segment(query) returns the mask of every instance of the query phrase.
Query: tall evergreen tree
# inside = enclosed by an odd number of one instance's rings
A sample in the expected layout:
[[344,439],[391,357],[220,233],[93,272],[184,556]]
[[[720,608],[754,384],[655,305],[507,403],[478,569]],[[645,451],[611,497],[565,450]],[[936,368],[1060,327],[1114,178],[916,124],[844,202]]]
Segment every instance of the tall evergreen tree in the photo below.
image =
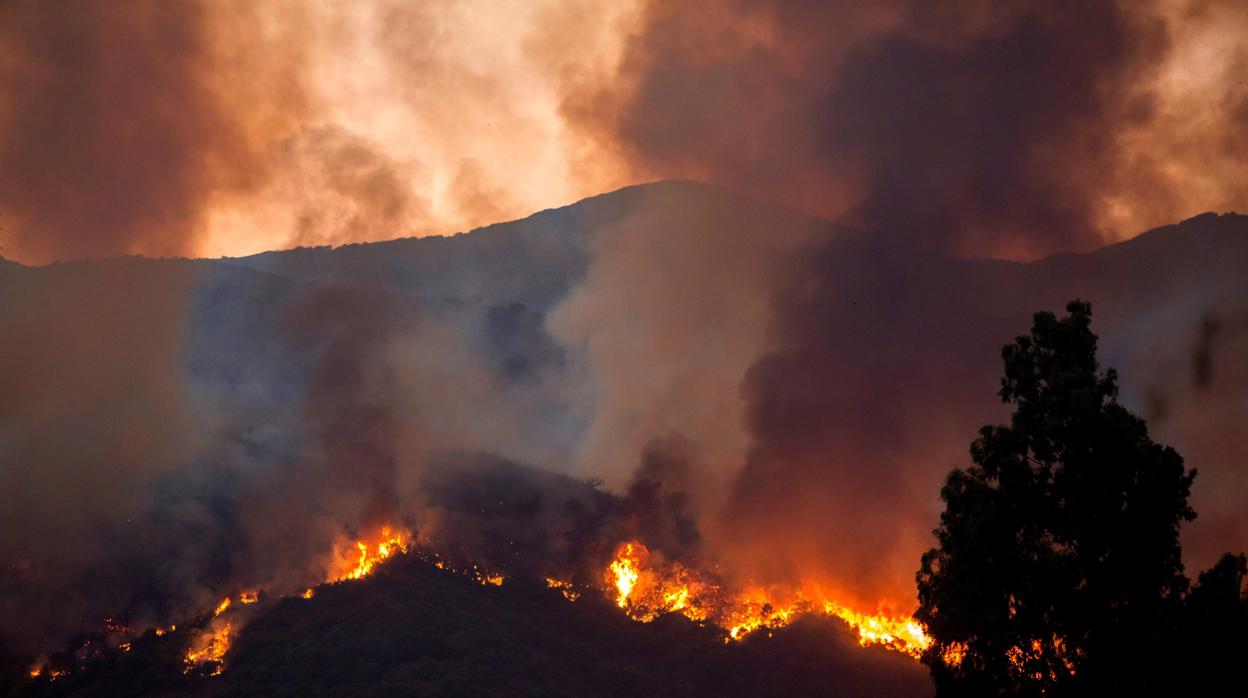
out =
[[920,605],[917,618],[927,625],[935,642],[925,655],[940,695],[1071,695],[1144,690],[1158,685],[1174,662],[1170,654],[1187,582],[1180,557],[1179,525],[1195,516],[1187,501],[1194,476],[1174,449],[1153,442],[1144,421],[1117,403],[1116,371],[1100,371],[1090,303],[1073,301],[1062,319],[1049,312],[1036,313],[1032,330],[1003,349],[1004,373],[999,396],[1014,409],[1009,425],[985,426],[971,448],[972,466],[951,472],[940,493],[946,507],[936,534],[940,546],[925,553],[917,576]]

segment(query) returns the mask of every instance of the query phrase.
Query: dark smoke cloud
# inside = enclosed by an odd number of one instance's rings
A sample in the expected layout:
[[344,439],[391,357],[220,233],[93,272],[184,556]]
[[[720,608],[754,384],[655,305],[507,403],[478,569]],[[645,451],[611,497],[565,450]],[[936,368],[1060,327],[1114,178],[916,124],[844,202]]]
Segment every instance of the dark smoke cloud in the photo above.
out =
[[563,409],[557,379],[562,354],[543,329],[542,317],[518,304],[493,308],[456,300],[425,300],[364,285],[306,284],[221,263],[126,258],[26,268],[7,264],[0,268],[0,322],[5,334],[0,360],[0,674],[20,670],[39,653],[66,648],[82,633],[98,630],[105,617],[119,618],[136,630],[195,617],[228,593],[257,586],[287,593],[326,579],[336,554],[385,525],[408,527],[426,540],[448,541],[488,559],[511,560],[485,544],[513,528],[512,541],[527,541],[535,564],[558,557],[567,500],[585,485],[516,474],[488,494],[519,498],[522,485],[541,506],[490,527],[480,503],[503,500],[482,495],[458,517],[439,483],[473,471],[486,455],[516,471],[518,460],[569,451],[574,434],[555,429]]
[[[248,13],[241,11],[226,21],[214,18],[203,3],[143,1],[123,3],[70,3],[54,8],[39,2],[7,2],[0,6],[0,156],[0,212],[6,214],[5,254],[33,262],[134,252],[169,256],[194,252],[194,240],[215,194],[249,189],[264,172],[254,143],[279,122],[298,117],[301,97],[282,70],[289,47],[260,43]],[[215,44],[224,33],[244,47],[250,36],[256,47],[222,56]],[[255,63],[263,53],[266,63],[262,68]]]
[[1120,369],[1123,404],[1149,418],[1155,439],[1175,446],[1200,473],[1192,493],[1198,520],[1184,528],[1185,560],[1193,573],[1210,565],[1221,552],[1248,547],[1243,509],[1248,377],[1240,362],[1248,335],[1242,329],[1248,290],[1241,270],[1248,261],[1248,218],[1205,215],[1087,256],[1062,255],[1031,263],[962,260],[926,253],[861,234],[822,243],[776,288],[774,345],[749,369],[744,381],[751,448],[723,512],[723,549],[741,568],[782,579],[803,575],[826,578],[863,604],[887,599],[905,608],[910,602],[915,561],[932,542],[929,532],[939,513],[938,485],[951,467],[967,463],[967,447],[980,425],[1004,422],[1009,416],[998,399],[1001,345],[1027,330],[1034,310],[1059,308],[1070,298],[1092,298],[1102,366]]
[[[1083,249],[1210,207],[1244,206],[1244,192],[1232,183],[1240,167],[1226,138],[1242,129],[1242,100],[1233,60],[1208,94],[1184,104],[1202,114],[1200,127],[1185,126],[1174,114],[1178,87],[1190,87],[1189,75],[1164,84],[1158,77],[1171,59],[1200,49],[1205,37],[1187,28],[1200,22],[1164,3],[1083,2],[1079,3],[886,2],[872,4],[723,0],[711,3],[652,2],[627,49],[619,81],[573,91],[565,114],[618,150],[639,171],[654,176],[688,176],[719,182],[809,211],[935,248],[981,256],[1032,257],[1055,251]],[[1203,75],[1223,69],[1207,61],[1189,67]],[[1208,174],[1199,187],[1192,183],[1201,170]]]
[[122,260],[108,267],[72,263],[43,270],[7,269],[0,276],[0,325],[5,328],[0,354],[0,578],[0,660],[43,647],[76,630],[93,608],[125,604],[132,582],[106,574],[88,576],[85,571],[112,568],[116,561],[105,539],[143,539],[148,500],[143,491],[153,482],[178,474],[201,439],[179,370],[189,293],[197,274],[192,263],[171,264],[147,271],[138,260]]

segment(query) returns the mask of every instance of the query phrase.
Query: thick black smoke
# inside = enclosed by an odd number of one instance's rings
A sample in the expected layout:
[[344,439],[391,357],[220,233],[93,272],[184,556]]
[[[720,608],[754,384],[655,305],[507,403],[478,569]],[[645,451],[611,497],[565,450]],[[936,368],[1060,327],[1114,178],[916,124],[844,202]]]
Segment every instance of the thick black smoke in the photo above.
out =
[[567,114],[649,176],[687,176],[720,183],[929,248],[978,256],[1035,257],[1049,252],[1092,249],[1105,241],[1215,207],[1245,207],[1239,165],[1226,139],[1244,128],[1243,62],[1231,51],[1198,53],[1246,18],[1229,4],[1130,2],[918,2],[906,0],[872,3],[721,0],[710,3],[648,2],[639,27],[627,47],[619,81],[578,90],[569,98]]
[[862,599],[908,599],[918,553],[930,545],[929,531],[938,514],[940,481],[952,467],[967,462],[967,447],[980,425],[1002,422],[1008,417],[996,396],[1001,373],[1000,347],[1029,328],[1032,311],[1062,307],[1063,299],[1093,298],[1094,329],[1101,337],[1101,363],[1121,371],[1124,404],[1149,418],[1156,439],[1174,445],[1200,473],[1192,492],[1199,518],[1185,529],[1185,554],[1190,568],[1204,569],[1223,551],[1244,549],[1244,425],[1248,424],[1245,373],[1233,357],[1242,352],[1244,305],[1248,297],[1242,270],[1248,262],[1248,226],[1244,217],[1206,215],[1090,255],[1053,257],[1034,263],[956,260],[853,235],[820,246],[777,293],[775,347],[750,368],[744,382],[752,447],[723,514],[745,568],[785,578],[795,574],[822,575]]

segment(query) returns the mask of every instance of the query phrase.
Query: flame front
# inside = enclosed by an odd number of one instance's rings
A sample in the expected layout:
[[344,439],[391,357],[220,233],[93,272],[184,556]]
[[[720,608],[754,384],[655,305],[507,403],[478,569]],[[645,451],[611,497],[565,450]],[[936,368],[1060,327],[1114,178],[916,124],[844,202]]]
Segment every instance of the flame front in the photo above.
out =
[[580,592],[578,592],[572,582],[549,577],[544,579],[548,588],[559,590],[563,597],[569,601],[575,601],[580,598]]
[[229,648],[232,627],[230,622],[214,620],[212,624],[197,637],[183,658],[184,665],[184,673],[188,673],[210,662],[214,664],[209,675],[215,676],[222,674],[224,658]]
[[354,545],[355,554],[340,554],[329,576],[328,581],[335,582],[360,579],[372,573],[378,564],[401,552],[407,552],[410,534],[386,526],[381,529],[376,540],[371,544],[363,540],[357,540]]
[[723,629],[728,639],[739,640],[760,629],[774,630],[788,625],[802,615],[816,613],[837,617],[856,630],[862,647],[876,645],[917,657],[933,642],[922,625],[909,616],[883,613],[862,613],[829,598],[817,584],[803,584],[796,588],[786,589],[753,585],[734,590],[724,588],[714,577],[676,562],[650,564],[650,551],[638,541],[628,541],[617,547],[616,555],[603,575],[617,605],[636,621],[647,622],[665,613],[678,613],[695,622],[712,624]]
[[630,543],[622,544],[616,554],[616,558],[610,565],[610,573],[614,578],[614,586],[617,591],[616,598],[616,604],[623,609],[628,607],[629,599],[639,579],[640,552],[646,548],[638,543]]

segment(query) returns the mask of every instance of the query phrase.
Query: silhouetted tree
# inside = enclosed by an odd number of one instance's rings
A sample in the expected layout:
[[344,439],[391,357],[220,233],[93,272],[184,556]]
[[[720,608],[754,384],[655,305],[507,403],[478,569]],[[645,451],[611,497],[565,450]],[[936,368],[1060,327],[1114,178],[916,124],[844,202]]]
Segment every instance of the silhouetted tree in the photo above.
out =
[[1062,319],[1049,312],[1036,313],[1030,336],[1022,336],[1003,350],[1005,372],[999,396],[1015,408],[1009,426],[984,426],[971,448],[972,467],[951,471],[940,494],[947,506],[936,534],[940,546],[925,553],[917,576],[920,606],[916,617],[927,625],[935,642],[924,656],[941,695],[1123,695],[1157,687],[1173,665],[1173,645],[1187,583],[1180,557],[1179,525],[1195,517],[1187,498],[1196,471],[1188,471],[1177,451],[1151,441],[1145,422],[1118,404],[1115,370],[1099,371],[1089,303],[1073,301]]
[[1185,675],[1176,680],[1176,687],[1186,687],[1192,695],[1217,695],[1219,687],[1235,687],[1241,691],[1248,683],[1248,593],[1244,581],[1248,575],[1248,557],[1226,554],[1215,566],[1201,574],[1187,598],[1182,636],[1178,646],[1177,659]]

